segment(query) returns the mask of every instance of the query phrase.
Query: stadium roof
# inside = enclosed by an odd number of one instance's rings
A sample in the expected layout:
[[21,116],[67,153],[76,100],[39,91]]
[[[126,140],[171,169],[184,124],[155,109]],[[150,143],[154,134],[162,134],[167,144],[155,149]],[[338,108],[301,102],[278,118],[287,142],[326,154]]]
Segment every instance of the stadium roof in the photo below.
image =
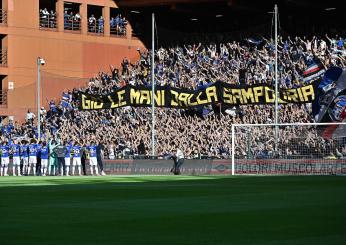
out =
[[197,3],[210,2],[208,3],[215,2],[228,2],[226,1],[232,2],[228,0],[119,0],[117,1],[116,1],[118,5],[123,6],[131,7],[146,6],[164,5],[168,5],[180,3]]
[[240,38],[257,33],[268,36],[272,34],[273,30],[273,13],[274,5],[278,3],[280,32],[282,34],[317,34],[336,31],[335,30],[344,30],[345,23],[343,20],[343,4],[346,0],[315,1],[311,0],[267,0],[263,1],[245,0],[119,0],[115,1],[120,9],[124,10],[134,29],[134,33],[138,35],[146,44],[150,43],[150,38],[151,28],[150,17],[151,13],[155,13],[159,40],[159,45],[168,41],[183,40],[183,37],[190,36],[197,33],[210,34],[214,36],[217,33],[232,33],[233,37]]
[[282,5],[292,8],[318,9],[334,8],[337,6],[342,6],[342,4],[346,2],[345,0],[330,0],[326,1],[306,0],[267,0],[263,1],[255,0],[115,0],[119,7],[139,7],[168,6],[193,4],[195,5],[208,3],[207,4],[223,3],[230,7],[234,8],[245,9],[256,9],[260,10],[266,8],[275,4]]

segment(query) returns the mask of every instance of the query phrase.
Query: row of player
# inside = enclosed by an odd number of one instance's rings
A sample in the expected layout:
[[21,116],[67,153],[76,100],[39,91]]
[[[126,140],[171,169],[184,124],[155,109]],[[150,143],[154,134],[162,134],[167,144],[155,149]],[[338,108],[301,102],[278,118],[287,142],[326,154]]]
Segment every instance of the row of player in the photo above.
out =
[[[13,176],[30,175],[32,169],[33,176],[39,173],[43,176],[50,175],[63,175],[70,176],[70,166],[72,161],[71,175],[74,175],[77,167],[78,171],[78,174],[81,175],[82,155],[84,151],[89,158],[90,167],[90,171],[92,175],[94,174],[99,175],[98,166],[98,161],[101,161],[98,152],[97,146],[94,141],[87,145],[83,145],[77,141],[71,142],[61,142],[53,140],[49,141],[39,141],[38,143],[33,138],[30,142],[26,140],[18,141],[19,140],[8,141],[10,142],[4,141],[0,147],[1,159],[0,176],[8,176],[8,169],[10,162],[10,157],[12,157],[13,169]],[[105,175],[102,169],[100,174]]]

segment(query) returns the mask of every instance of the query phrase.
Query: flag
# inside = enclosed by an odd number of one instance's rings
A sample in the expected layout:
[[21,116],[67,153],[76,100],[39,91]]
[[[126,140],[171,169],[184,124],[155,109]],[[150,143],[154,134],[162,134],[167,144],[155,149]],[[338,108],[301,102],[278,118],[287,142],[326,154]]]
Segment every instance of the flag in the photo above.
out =
[[257,40],[253,38],[247,38],[249,39],[245,39],[251,44],[256,45],[256,46],[261,44],[262,42],[262,40]]
[[305,82],[309,82],[317,78],[325,73],[325,70],[321,62],[317,63],[313,62],[304,72],[303,74],[304,78],[303,81]]
[[[346,125],[342,124],[340,125],[334,125],[324,126],[320,126],[320,128],[322,128],[321,136],[325,139],[333,139],[346,137]],[[342,122],[345,123],[346,123],[346,119]]]
[[[330,67],[325,73],[319,84],[317,89],[316,98],[312,105],[312,111],[316,122],[332,123],[335,122],[346,122],[346,71],[341,68],[337,67]],[[338,125],[334,124],[336,125],[319,126],[322,137],[327,139],[334,138],[339,138],[346,137],[346,125]]]

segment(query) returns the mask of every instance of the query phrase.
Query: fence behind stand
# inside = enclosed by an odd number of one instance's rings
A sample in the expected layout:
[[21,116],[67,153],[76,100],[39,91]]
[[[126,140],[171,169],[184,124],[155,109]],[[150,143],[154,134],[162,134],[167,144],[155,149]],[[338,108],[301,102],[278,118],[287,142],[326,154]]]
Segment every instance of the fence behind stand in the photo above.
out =
[[65,20],[64,23],[64,28],[65,30],[76,31],[81,31],[81,21],[77,20]]
[[0,50],[0,66],[7,66],[7,57],[8,59],[7,54],[7,50],[3,49],[4,50]]
[[0,9],[0,24],[7,24],[7,11],[2,9]]
[[7,92],[9,91],[2,89],[4,90],[0,90],[0,108],[6,108],[7,106],[7,101],[8,103],[7,98]]
[[110,35],[117,36],[126,36],[126,28],[119,28],[118,26],[116,27],[110,27]]
[[57,29],[57,16],[52,17],[50,16],[40,16],[40,28],[43,29]]
[[104,31],[104,26],[103,24],[101,25],[97,23],[88,23],[88,32],[91,33],[102,35],[103,35]]

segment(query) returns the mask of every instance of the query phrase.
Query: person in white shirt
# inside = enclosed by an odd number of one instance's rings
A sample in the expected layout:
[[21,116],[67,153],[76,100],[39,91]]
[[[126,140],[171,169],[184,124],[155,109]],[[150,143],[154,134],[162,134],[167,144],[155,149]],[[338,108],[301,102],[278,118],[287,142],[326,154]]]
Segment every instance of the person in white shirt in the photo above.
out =
[[47,9],[46,8],[42,10],[41,15],[42,13],[41,18],[41,26],[44,27],[48,27],[48,25],[49,15],[50,15]]
[[28,109],[26,116],[26,121],[30,123],[32,126],[35,116],[35,114],[33,113],[29,110]]
[[95,19],[94,15],[91,15],[88,20],[89,22],[89,32],[96,32],[96,17]]
[[184,161],[184,153],[178,148],[175,155],[174,159],[174,163],[173,167],[171,171],[172,173],[173,171],[174,175],[180,175],[181,173],[180,168],[182,165]]
[[40,111],[40,115],[41,117],[40,116],[41,123],[43,123],[45,119],[47,112],[44,107],[41,107]]

